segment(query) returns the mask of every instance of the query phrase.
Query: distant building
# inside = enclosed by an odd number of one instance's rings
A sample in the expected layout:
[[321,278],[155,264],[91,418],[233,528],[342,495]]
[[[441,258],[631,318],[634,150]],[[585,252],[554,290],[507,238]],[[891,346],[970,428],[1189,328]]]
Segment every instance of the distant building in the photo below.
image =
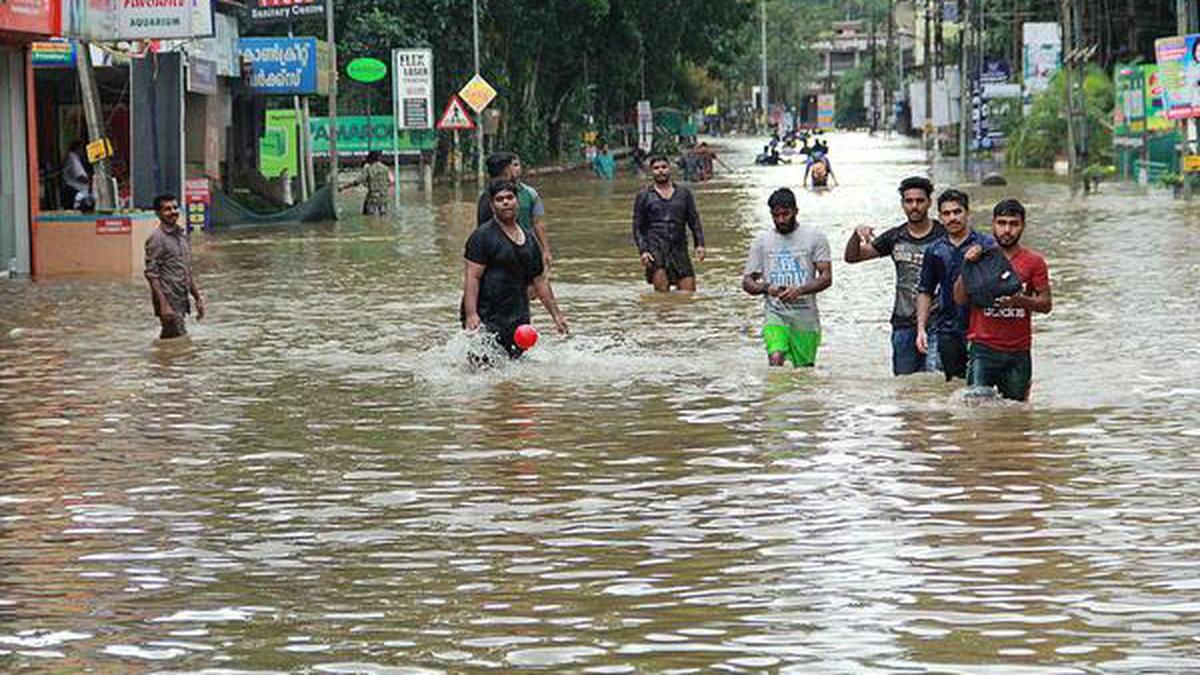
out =
[[[821,66],[818,76],[808,84],[807,100],[803,114],[805,120],[815,120],[817,95],[821,93],[836,92],[838,82],[848,72],[871,63],[873,48],[876,55],[876,69],[882,75],[885,69],[891,67],[901,73],[913,65],[915,42],[910,21],[897,10],[892,47],[896,52],[888,56],[888,22],[883,17],[876,26],[873,38],[870,23],[864,20],[834,21],[831,31],[810,45],[820,60]],[[886,93],[879,87],[875,88],[876,113],[882,124],[890,114],[885,105]],[[869,82],[864,95],[868,119],[872,118],[870,87]]]

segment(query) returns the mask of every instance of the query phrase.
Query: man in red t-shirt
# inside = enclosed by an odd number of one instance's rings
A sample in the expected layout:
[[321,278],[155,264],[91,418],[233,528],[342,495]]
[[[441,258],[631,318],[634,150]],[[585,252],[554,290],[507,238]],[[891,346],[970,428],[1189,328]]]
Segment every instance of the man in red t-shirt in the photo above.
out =
[[[1050,313],[1052,305],[1048,268],[1044,258],[1034,250],[1022,247],[1019,243],[1025,227],[1025,208],[1018,200],[1009,199],[1000,202],[994,207],[992,221],[993,236],[1021,281],[1022,291],[1016,294],[997,298],[990,307],[971,306],[968,333],[968,359],[967,382],[970,387],[996,388],[1004,398],[1023,401],[1028,399],[1032,375],[1032,366],[1030,354],[1032,339],[1032,313]],[[953,287],[957,304],[968,304],[968,297],[961,274]],[[964,255],[965,265],[979,260],[983,250],[978,244],[969,248]]]

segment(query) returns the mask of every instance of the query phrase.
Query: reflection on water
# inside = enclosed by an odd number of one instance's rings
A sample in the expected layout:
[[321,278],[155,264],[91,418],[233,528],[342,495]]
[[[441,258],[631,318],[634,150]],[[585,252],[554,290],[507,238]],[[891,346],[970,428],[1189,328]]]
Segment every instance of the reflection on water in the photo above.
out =
[[[463,365],[469,341],[456,330],[462,244],[470,229],[474,189],[410,200],[394,218],[197,239],[196,255],[213,314],[186,340],[157,344],[146,291],[138,281],[9,282],[0,286],[0,667],[57,671],[95,669],[411,672],[527,668],[613,673],[685,668],[998,672],[1191,669],[1199,652],[1200,580],[1194,575],[1200,480],[1190,452],[1200,440],[1196,298],[1200,269],[1190,253],[1190,218],[1171,200],[1112,187],[1086,201],[1042,176],[1016,177],[1011,188],[969,187],[982,225],[989,204],[1011,193],[1030,205],[1029,243],[1047,254],[1055,287],[1055,313],[1036,318],[1034,403],[972,407],[935,376],[893,379],[887,355],[892,272],[887,262],[835,267],[835,286],[821,297],[826,339],[812,371],[768,371],[758,340],[760,308],[737,287],[746,247],[757,229],[771,225],[764,204],[771,189],[799,182],[802,166],[753,167],[754,141],[732,141],[723,152],[737,170],[697,189],[709,246],[695,298],[647,294],[628,233],[633,180],[606,184],[576,175],[541,179],[556,256],[555,286],[575,332],[560,338],[536,309],[544,340],[521,362],[476,374]],[[900,222],[895,183],[922,168],[920,153],[905,143],[845,134],[831,139],[841,188],[801,195],[801,214],[840,247],[855,225]]]

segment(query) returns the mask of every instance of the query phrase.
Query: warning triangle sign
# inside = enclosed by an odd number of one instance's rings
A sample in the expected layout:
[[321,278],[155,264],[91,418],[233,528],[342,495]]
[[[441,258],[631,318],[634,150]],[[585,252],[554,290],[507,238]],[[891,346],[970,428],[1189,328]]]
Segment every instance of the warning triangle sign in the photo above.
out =
[[471,130],[475,129],[475,123],[467,112],[465,105],[457,95],[452,95],[440,119],[437,124],[437,129],[441,130],[445,129],[452,130]]

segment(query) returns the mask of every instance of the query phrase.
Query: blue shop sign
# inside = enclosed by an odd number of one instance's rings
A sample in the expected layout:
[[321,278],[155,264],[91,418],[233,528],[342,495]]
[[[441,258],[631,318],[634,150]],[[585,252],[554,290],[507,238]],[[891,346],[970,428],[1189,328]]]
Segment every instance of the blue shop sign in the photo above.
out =
[[323,93],[328,77],[328,51],[323,43],[312,37],[289,38],[283,37],[241,38],[239,48],[242,60],[250,64],[250,89],[263,94],[312,94]]

